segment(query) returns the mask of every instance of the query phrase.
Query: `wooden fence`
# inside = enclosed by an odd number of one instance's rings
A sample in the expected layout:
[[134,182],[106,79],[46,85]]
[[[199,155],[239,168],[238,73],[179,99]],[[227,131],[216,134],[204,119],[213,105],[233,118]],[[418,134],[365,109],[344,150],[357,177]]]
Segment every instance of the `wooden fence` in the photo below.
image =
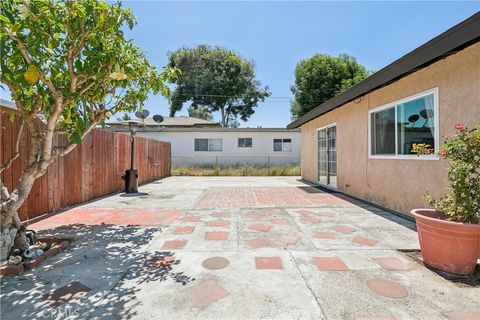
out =
[[[54,161],[49,168],[46,174],[36,180],[28,199],[20,209],[19,214],[22,221],[36,217],[45,213],[54,212],[73,205],[116,192],[123,191],[125,182],[120,178],[130,166],[130,135],[95,128],[71,153]],[[170,143],[156,140],[141,138],[136,138],[135,153],[135,168],[139,170],[139,184],[156,180],[170,175],[171,161],[171,152]],[[0,110],[0,164],[13,155],[16,135],[19,124],[18,116],[12,124],[9,118],[9,113],[4,110]],[[10,191],[18,182],[22,171],[27,165],[29,137],[24,133],[20,146],[21,154],[10,167],[2,173],[2,179]],[[64,145],[68,142],[66,136],[61,135],[56,138],[55,145]]]

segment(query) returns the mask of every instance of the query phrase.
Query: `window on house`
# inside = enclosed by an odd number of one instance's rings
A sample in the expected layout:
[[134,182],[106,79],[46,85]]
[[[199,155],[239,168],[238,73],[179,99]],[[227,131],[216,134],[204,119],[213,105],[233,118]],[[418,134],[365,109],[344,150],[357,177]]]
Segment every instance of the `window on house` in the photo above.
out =
[[252,148],[252,138],[238,138],[238,148]]
[[222,151],[222,139],[220,138],[208,138],[210,139],[204,138],[198,138],[200,139],[195,139],[195,145],[194,150],[197,151]]
[[291,152],[292,150],[292,146],[291,139],[274,139],[273,142],[274,147],[274,151],[283,152]]
[[412,153],[413,145],[419,143],[430,145],[432,149],[436,150],[438,142],[438,128],[436,128],[437,106],[437,89],[426,93],[402,100],[380,109],[375,109],[370,112],[370,152],[372,156],[417,156]]

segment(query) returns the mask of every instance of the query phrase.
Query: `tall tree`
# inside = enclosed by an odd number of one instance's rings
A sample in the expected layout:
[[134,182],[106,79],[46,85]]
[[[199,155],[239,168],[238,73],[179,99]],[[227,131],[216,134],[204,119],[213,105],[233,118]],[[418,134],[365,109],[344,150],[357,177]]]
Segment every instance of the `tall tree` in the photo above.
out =
[[291,90],[294,95],[294,99],[291,105],[291,111],[292,119],[298,118],[317,106],[349,88],[369,76],[370,74],[364,66],[358,63],[354,57],[344,54],[342,54],[336,57],[325,54],[317,54],[307,59],[302,60],[296,65],[295,74],[295,83],[291,86]]
[[[133,28],[136,19],[130,10],[122,8],[120,4],[109,5],[104,1],[94,0],[40,1],[2,0],[0,10],[0,49],[1,83],[8,88],[16,105],[21,124],[16,135],[15,154],[0,165],[0,173],[9,167],[19,156],[19,142],[25,130],[30,134],[28,162],[15,189],[10,190],[0,181],[0,197],[1,231],[15,236],[15,247],[25,249],[26,244],[25,234],[17,212],[30,193],[34,181],[43,175],[54,160],[71,152],[87,133],[117,112],[132,112],[142,107],[150,92],[168,95],[169,91],[166,82],[176,73],[168,68],[161,74],[149,63],[140,49],[124,36],[123,27]],[[54,144],[54,137],[62,132],[68,133],[69,144],[60,146]]]
[[188,111],[189,117],[192,117],[205,120],[211,121],[213,120],[213,116],[209,110],[205,107],[199,107],[195,108],[191,106],[187,109]]
[[126,121],[131,120],[131,118],[129,114],[128,113],[124,113],[123,116],[115,118],[118,120],[116,121]]
[[224,128],[230,126],[238,119],[245,121],[254,113],[258,103],[270,95],[267,86],[263,88],[261,84],[255,77],[254,66],[252,62],[244,59],[234,52],[225,48],[200,45],[194,48],[183,47],[169,54],[169,62],[168,66],[177,68],[181,71],[176,81],[176,88],[172,95],[171,116],[181,109],[186,101],[190,101],[193,108],[204,107],[210,112],[220,111],[221,116],[221,123]]

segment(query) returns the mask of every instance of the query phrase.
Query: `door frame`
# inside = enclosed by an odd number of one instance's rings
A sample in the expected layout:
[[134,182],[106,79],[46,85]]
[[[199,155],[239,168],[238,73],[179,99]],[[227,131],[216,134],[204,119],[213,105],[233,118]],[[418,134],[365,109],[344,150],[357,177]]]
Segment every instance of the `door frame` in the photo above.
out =
[[[337,155],[337,160],[335,161],[337,164],[337,183],[338,181],[338,159],[337,140],[338,135],[337,126],[336,122],[334,122],[316,129],[316,138],[315,136],[316,142],[316,166],[317,184],[325,188],[331,189],[335,191],[337,191],[337,184],[334,186],[327,184],[321,183],[319,180],[319,158],[318,139],[318,131],[326,129],[333,127],[336,127],[335,143],[335,147]],[[327,141],[326,145],[327,149],[327,166],[328,164],[328,136],[327,137]],[[328,174],[328,166],[327,168],[327,176]],[[328,135],[328,130],[327,129],[327,133]]]

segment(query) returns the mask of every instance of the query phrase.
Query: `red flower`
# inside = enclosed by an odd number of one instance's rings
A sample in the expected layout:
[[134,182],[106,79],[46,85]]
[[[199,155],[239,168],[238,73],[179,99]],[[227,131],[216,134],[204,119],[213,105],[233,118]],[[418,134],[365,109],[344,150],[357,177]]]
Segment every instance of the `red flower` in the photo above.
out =
[[448,155],[448,151],[446,149],[442,148],[439,152],[439,155],[443,157],[447,157]]
[[465,126],[461,123],[456,123],[454,127],[456,130],[462,130],[464,127]]

